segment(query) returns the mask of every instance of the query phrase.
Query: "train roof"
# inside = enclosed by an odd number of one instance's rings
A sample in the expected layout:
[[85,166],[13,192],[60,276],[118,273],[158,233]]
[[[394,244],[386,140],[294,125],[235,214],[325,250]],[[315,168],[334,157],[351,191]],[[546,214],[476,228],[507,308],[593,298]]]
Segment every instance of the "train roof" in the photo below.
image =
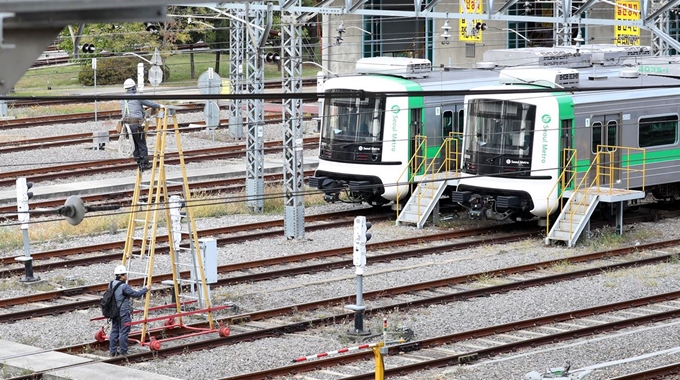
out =
[[[680,95],[680,77],[670,77],[655,75],[644,75],[639,72],[639,67],[612,67],[607,70],[592,71],[588,69],[584,70],[579,70],[567,68],[548,68],[526,67],[513,69],[510,75],[506,75],[505,70],[501,73],[500,84],[492,86],[484,86],[476,87],[472,90],[497,90],[505,86],[520,86],[528,91],[535,87],[550,88],[563,88],[565,92],[573,91],[572,98],[575,104],[582,104],[603,101],[612,101],[628,99],[641,99],[652,97],[675,95]],[[609,90],[580,92],[573,90],[584,89],[600,89],[601,87]],[[560,82],[560,77],[564,78],[561,86],[555,84]],[[654,87],[646,89],[635,87]]]
[[484,61],[492,62],[497,66],[509,67],[514,66],[555,66],[573,68],[583,68],[595,66],[618,66],[623,64],[625,60],[633,58],[646,58],[651,56],[651,48],[647,46],[620,46],[612,44],[586,44],[567,46],[522,48],[508,49],[496,49],[485,52],[483,56]]

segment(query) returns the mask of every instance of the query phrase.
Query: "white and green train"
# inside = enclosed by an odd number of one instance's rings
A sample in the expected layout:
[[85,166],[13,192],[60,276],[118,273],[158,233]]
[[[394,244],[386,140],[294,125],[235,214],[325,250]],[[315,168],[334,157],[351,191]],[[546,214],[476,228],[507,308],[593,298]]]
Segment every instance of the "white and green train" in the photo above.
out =
[[[488,91],[511,88],[521,92],[503,94],[471,95],[465,97],[466,120],[462,154],[461,179],[451,195],[453,201],[467,208],[471,216],[499,219],[530,220],[545,218],[557,210],[557,198],[585,176],[599,149],[605,149],[613,154],[605,156],[616,166],[632,169],[634,173],[624,178],[623,171],[614,171],[612,176],[603,177],[602,183],[617,188],[642,189],[661,199],[674,198],[680,196],[680,145],[678,133],[678,123],[680,112],[680,86],[680,80],[670,77],[638,75],[657,68],[642,65],[622,70],[620,76],[582,76],[576,70],[534,69],[521,75],[514,71],[513,76],[534,79],[536,83],[552,83],[564,88],[552,93],[531,92],[545,85],[509,84],[486,87],[479,90]],[[563,172],[576,178],[561,189],[558,180]],[[568,162],[562,153],[566,147],[574,150],[577,158]],[[587,89],[614,88],[606,91],[579,92]],[[654,87],[630,89],[637,86]]]
[[[428,60],[401,58],[374,58],[361,60],[357,65],[357,70],[367,74],[331,79],[324,84],[324,91],[327,97],[324,103],[320,140],[319,165],[314,176],[310,178],[310,185],[324,191],[328,202],[340,201],[340,194],[345,193],[348,202],[363,202],[378,206],[397,199],[397,183],[406,183],[416,175],[409,166],[416,144],[415,136],[427,136],[427,147],[424,154],[428,159],[436,159],[434,155],[450,132],[463,132],[463,95],[442,95],[424,97],[420,93],[424,91],[465,90],[483,84],[493,84],[498,82],[499,72],[494,70],[471,69],[433,72]],[[404,96],[386,96],[387,93],[404,93]]]
[[[498,65],[480,65],[486,69],[469,69],[433,70],[429,61],[423,59],[389,58],[361,59],[357,64],[357,75],[329,79],[324,85],[325,98],[322,112],[319,153],[319,164],[314,176],[309,178],[310,186],[322,190],[328,202],[342,201],[383,205],[409,196],[405,183],[418,183],[423,177],[421,161],[438,163],[445,159],[437,156],[443,141],[452,133],[462,136],[466,115],[463,92],[479,86],[496,86],[502,78],[512,78],[515,71],[522,72],[522,68],[497,69]],[[515,61],[554,66],[559,63],[581,67],[578,76],[596,75],[606,77],[618,75],[623,58],[648,53],[645,49],[638,49],[633,52],[620,47],[613,47],[605,53],[585,50],[576,55],[569,51],[533,48],[495,51],[493,58],[511,66]],[[591,59],[598,54],[602,55],[601,63],[593,64]],[[426,147],[418,149],[422,136],[426,137]],[[448,194],[457,189],[446,189]],[[559,62],[556,57],[566,58]]]

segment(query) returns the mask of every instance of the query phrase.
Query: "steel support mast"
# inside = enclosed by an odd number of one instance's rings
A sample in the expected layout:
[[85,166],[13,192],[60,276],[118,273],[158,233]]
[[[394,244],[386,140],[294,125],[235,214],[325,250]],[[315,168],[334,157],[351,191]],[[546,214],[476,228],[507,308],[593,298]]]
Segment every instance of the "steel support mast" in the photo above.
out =
[[[246,111],[247,115],[246,122],[247,129],[246,146],[246,204],[253,213],[263,213],[264,208],[264,98],[252,97],[246,101]],[[245,94],[264,94],[264,58],[261,52],[260,42],[265,38],[260,25],[264,25],[265,9],[249,9],[248,4],[257,5],[262,5],[263,1],[253,1],[246,4],[246,14],[248,22],[245,26],[245,66]]]
[[[663,39],[659,33],[651,33],[651,40],[652,54],[655,56],[669,56],[669,44]],[[663,34],[668,35],[669,25],[669,12],[660,12],[654,20],[654,24]],[[652,3],[652,9],[658,9],[668,2],[664,1],[654,0]]]
[[[287,99],[283,100],[283,122],[284,126],[283,145],[284,171],[284,204],[285,208],[284,231],[287,239],[300,239],[304,237],[304,184],[303,161],[303,136],[301,106],[301,99]],[[302,41],[301,25],[299,21],[300,13],[296,11],[288,11],[282,18],[282,49],[283,91],[287,94],[301,93],[302,59],[301,49]],[[286,1],[286,4],[300,6],[301,0]]]
[[554,4],[554,16],[565,20],[562,22],[555,23],[554,28],[554,41],[555,46],[571,46],[571,33],[572,35],[571,24],[566,20],[571,14],[571,0],[557,0]]
[[[245,28],[244,23],[234,20],[237,19],[242,19],[244,14],[243,10],[232,9],[228,10],[233,17],[231,23],[231,32],[229,33],[230,51],[230,67],[229,76],[231,94],[242,94],[243,76],[242,63],[244,62],[243,55],[244,32]],[[243,139],[243,124],[242,103],[242,99],[233,99],[229,105],[230,113],[229,131],[232,138]]]

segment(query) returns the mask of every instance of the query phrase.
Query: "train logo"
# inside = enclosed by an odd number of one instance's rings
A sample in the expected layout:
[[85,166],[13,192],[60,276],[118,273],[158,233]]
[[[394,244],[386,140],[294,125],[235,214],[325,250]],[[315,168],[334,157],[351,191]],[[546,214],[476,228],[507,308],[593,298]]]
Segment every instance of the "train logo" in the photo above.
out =
[[542,119],[543,123],[548,124],[551,122],[551,116],[548,114],[546,114],[542,116]]

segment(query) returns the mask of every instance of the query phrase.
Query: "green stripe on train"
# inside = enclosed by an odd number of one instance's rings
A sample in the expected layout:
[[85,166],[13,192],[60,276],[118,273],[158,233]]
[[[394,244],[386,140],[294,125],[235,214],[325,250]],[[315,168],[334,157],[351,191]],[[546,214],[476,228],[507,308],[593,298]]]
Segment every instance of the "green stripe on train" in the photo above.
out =
[[637,150],[631,154],[622,156],[622,166],[640,165],[644,160],[646,164],[661,163],[680,160],[680,149],[664,149],[664,150],[645,152],[643,160],[643,153]]

